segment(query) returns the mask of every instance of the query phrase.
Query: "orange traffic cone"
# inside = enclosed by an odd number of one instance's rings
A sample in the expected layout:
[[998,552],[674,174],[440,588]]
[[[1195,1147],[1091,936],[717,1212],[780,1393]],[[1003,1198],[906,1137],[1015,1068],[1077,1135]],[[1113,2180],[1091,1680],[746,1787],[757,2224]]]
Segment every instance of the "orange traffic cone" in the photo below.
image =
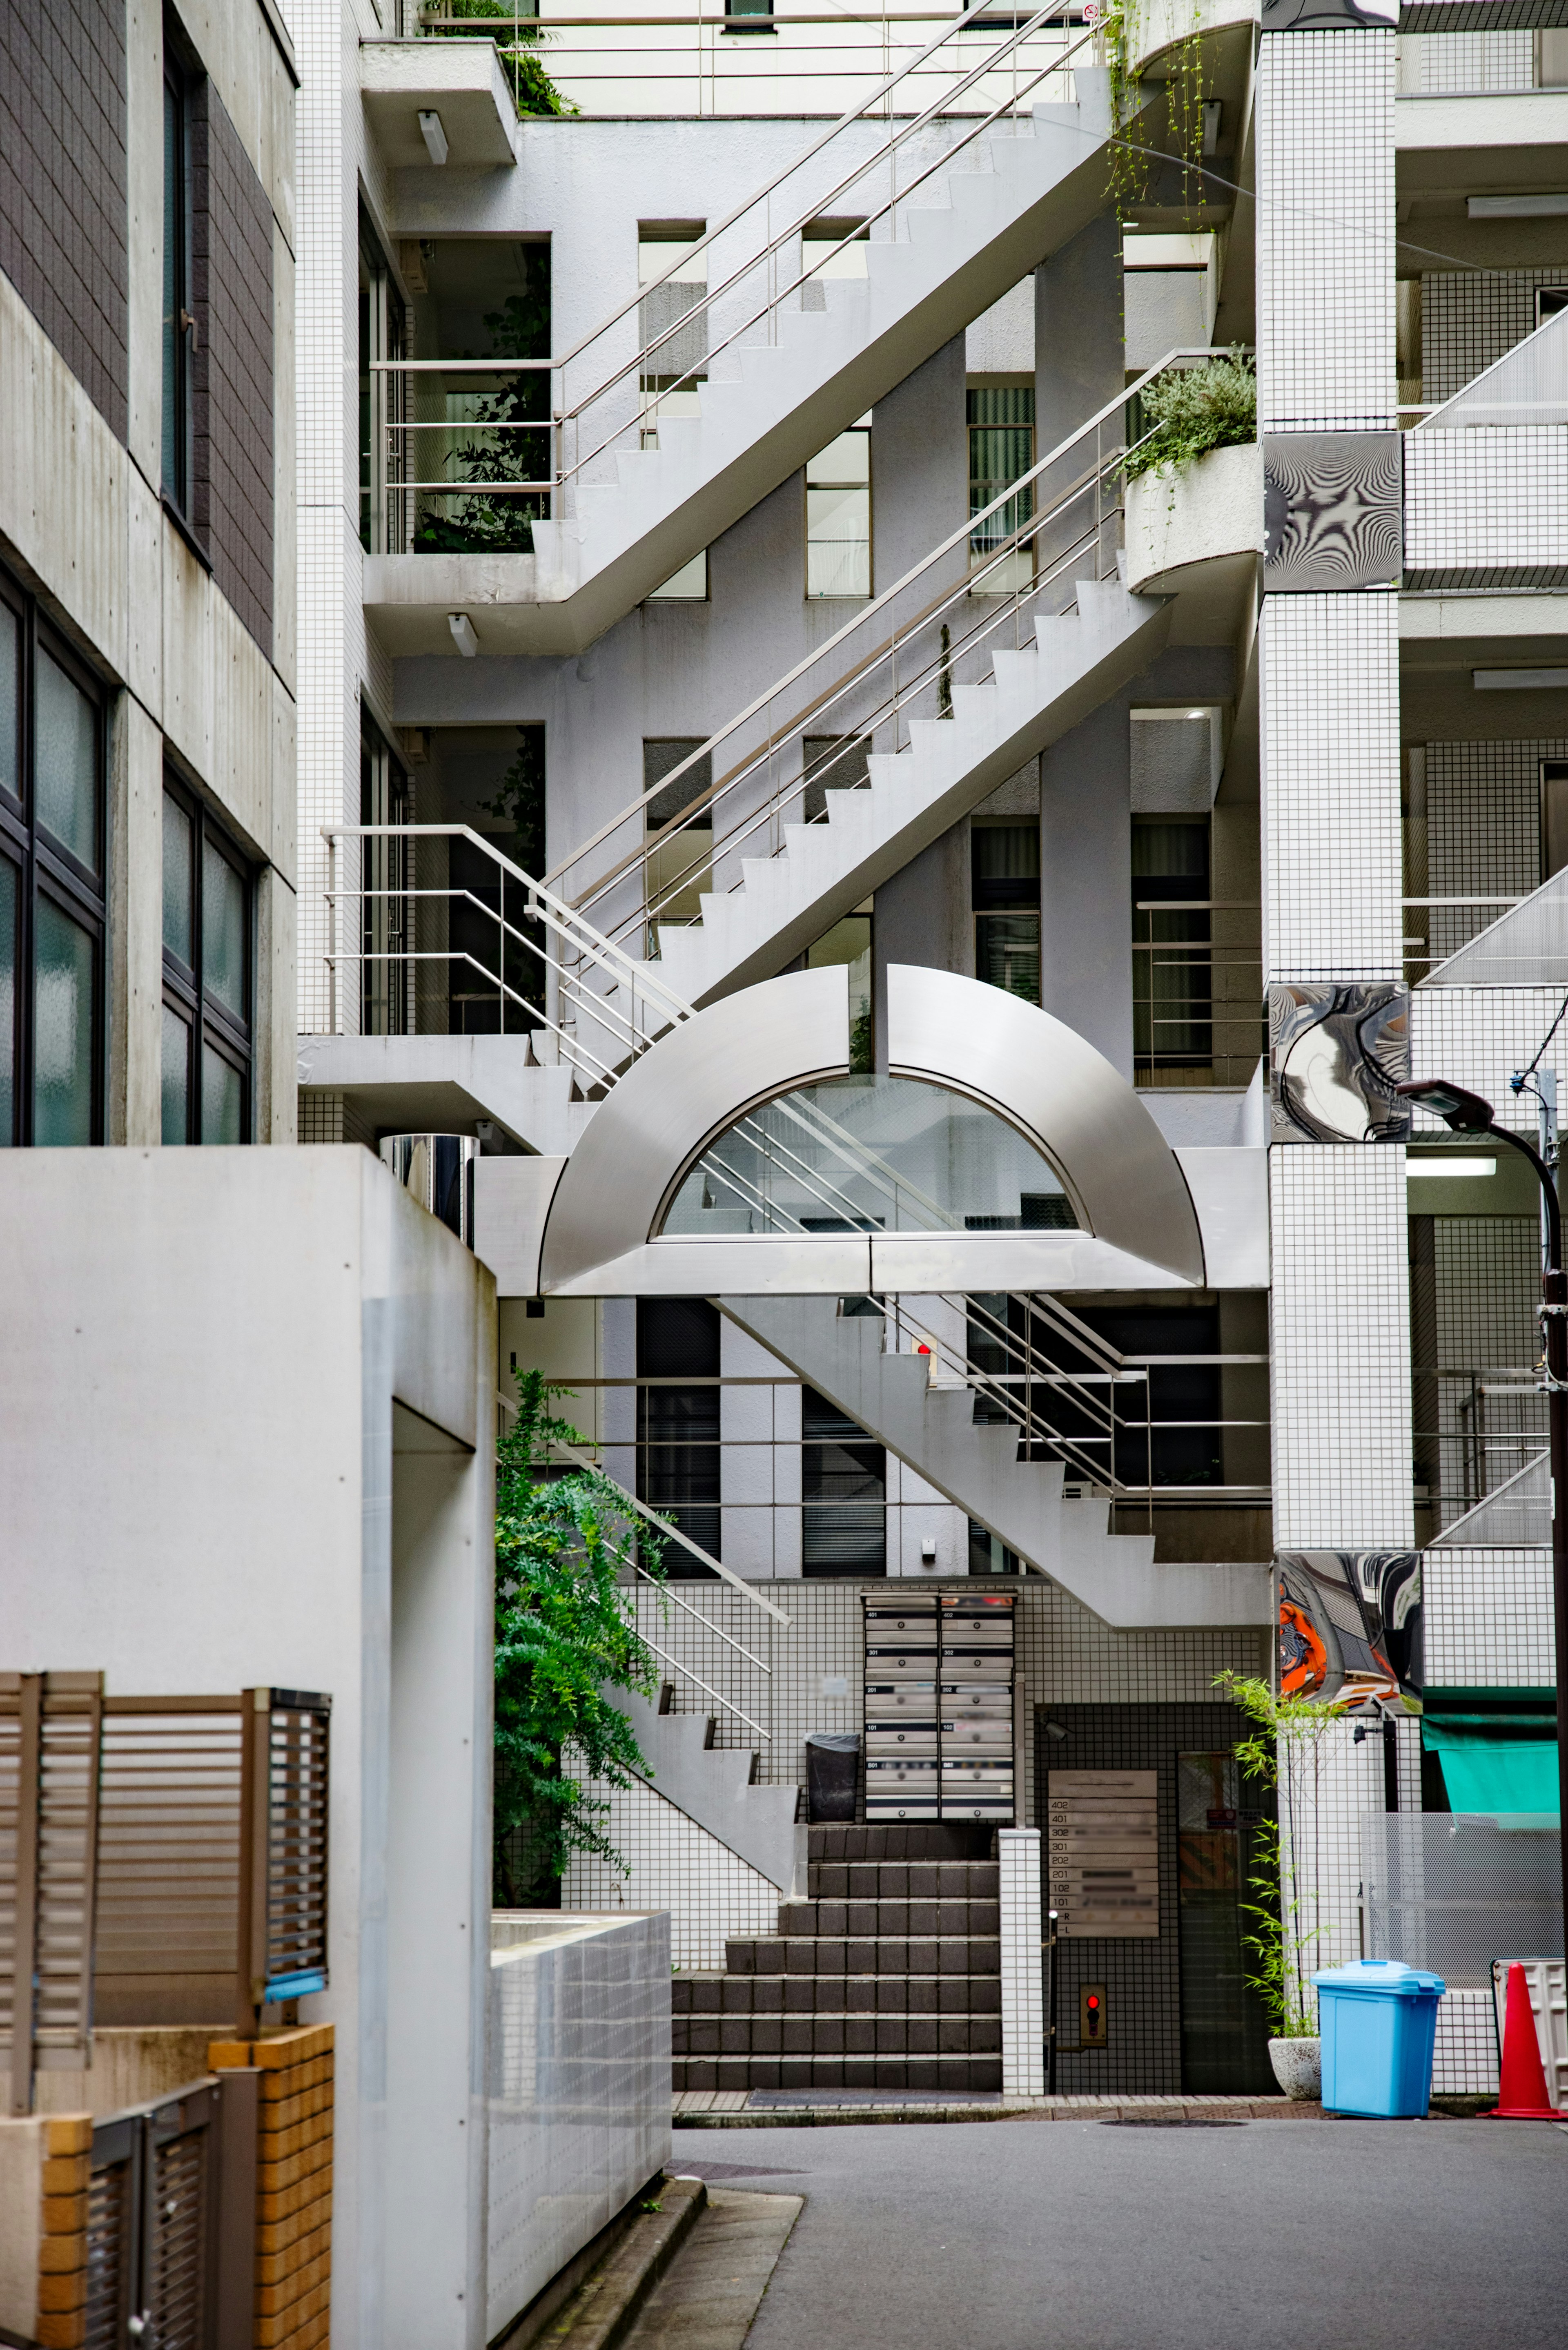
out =
[[1486,2117],[1568,2122],[1568,2112],[1559,2112],[1550,2104],[1526,1974],[1522,1965],[1513,1964],[1508,1973],[1499,2104]]

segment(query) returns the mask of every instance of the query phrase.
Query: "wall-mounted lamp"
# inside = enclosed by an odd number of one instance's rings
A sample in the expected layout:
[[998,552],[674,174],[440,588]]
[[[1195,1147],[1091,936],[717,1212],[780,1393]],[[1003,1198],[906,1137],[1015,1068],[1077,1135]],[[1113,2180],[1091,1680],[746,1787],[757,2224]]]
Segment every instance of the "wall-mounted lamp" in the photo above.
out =
[[445,166],[448,159],[449,145],[440,114],[435,109],[421,109],[418,114],[419,125],[431,164],[438,167]]
[[457,650],[464,659],[474,659],[480,647],[477,634],[471,620],[466,613],[457,612],[448,614],[449,627]]

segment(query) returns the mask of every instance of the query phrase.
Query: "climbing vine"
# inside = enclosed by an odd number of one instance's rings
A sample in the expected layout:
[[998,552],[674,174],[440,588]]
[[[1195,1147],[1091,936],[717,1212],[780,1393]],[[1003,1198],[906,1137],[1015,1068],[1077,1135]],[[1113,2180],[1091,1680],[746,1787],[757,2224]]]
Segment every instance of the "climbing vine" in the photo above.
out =
[[[1203,192],[1204,65],[1202,51],[1202,0],[1194,0],[1190,26],[1167,57],[1168,134],[1179,175],[1181,209],[1189,232],[1198,224]],[[1120,134],[1143,104],[1143,78],[1136,65],[1145,29],[1140,23],[1141,0],[1098,0],[1097,18],[1092,14],[1097,0],[1089,0],[1085,15],[1098,24],[1106,64],[1109,73],[1113,124]],[[1120,219],[1151,201],[1149,157],[1136,140],[1117,135],[1111,140],[1106,193]]]

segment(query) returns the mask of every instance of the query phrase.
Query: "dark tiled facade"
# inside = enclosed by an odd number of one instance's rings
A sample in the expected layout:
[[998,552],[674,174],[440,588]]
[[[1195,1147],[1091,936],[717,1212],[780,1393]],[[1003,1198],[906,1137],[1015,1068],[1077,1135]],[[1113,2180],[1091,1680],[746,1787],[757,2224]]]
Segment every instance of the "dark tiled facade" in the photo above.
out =
[[729,1942],[726,1973],[678,1975],[673,1982],[675,2089],[882,2087],[997,2089],[1002,2085],[998,1871],[990,1830],[935,1825],[901,1827],[813,1827],[809,1832],[809,1898],[781,1904],[777,1936]]
[[195,205],[192,221],[193,301],[206,328],[194,362],[194,527],[212,561],[214,579],[253,637],[271,655],[274,566],[274,442],[273,215],[266,193],[216,92],[209,81],[201,85],[193,109],[192,152]]
[[10,0],[0,11],[0,266],[120,442],[126,439],[128,405],[128,307],[125,0]]

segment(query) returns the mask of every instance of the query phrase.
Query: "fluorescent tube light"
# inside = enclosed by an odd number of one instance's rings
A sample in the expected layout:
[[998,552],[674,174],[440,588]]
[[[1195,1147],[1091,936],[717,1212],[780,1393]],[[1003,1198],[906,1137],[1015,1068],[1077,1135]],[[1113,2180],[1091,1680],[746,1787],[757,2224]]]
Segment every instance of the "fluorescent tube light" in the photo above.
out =
[[456,649],[462,657],[472,660],[477,654],[479,640],[472,621],[465,612],[454,612],[448,615],[449,626]]
[[1439,1159],[1407,1159],[1407,1174],[1408,1181],[1422,1181],[1434,1179],[1474,1180],[1493,1177],[1497,1168],[1496,1158],[1449,1155]]
[[1472,682],[1475,691],[1507,691],[1563,690],[1568,687],[1568,667],[1478,669],[1472,671]]
[[440,114],[435,109],[421,109],[418,115],[419,126],[432,165],[444,166],[448,161],[449,145]]
[[1516,219],[1568,216],[1568,192],[1492,195],[1469,195],[1467,201],[1468,215],[1471,220],[1489,219]]

